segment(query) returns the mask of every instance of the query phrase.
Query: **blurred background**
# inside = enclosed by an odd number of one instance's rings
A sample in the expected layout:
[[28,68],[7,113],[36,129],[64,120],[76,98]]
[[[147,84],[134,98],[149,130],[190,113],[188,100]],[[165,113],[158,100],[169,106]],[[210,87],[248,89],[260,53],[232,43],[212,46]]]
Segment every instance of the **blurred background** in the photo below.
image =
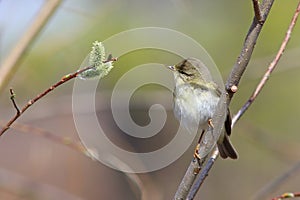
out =
[[[16,113],[10,101],[9,87],[13,87],[17,95],[16,100],[20,107],[67,74],[76,70],[90,51],[92,42],[96,40],[102,41],[115,34],[133,28],[152,26],[174,29],[192,37],[206,49],[217,65],[225,81],[241,49],[245,36],[252,21],[253,13],[251,1],[225,1],[167,0],[163,1],[127,0],[94,1],[64,0],[59,5],[18,65],[18,69],[0,95],[0,116],[2,125]],[[58,88],[29,109],[17,122],[28,126],[15,125],[0,138],[0,199],[82,199],[86,200],[107,199],[171,199],[175,193],[178,186],[193,155],[194,145],[189,148],[180,159],[163,169],[154,172],[141,174],[127,174],[111,169],[100,163],[89,158],[80,147],[73,145],[79,141],[72,115],[72,96],[73,80]],[[299,23],[295,29],[288,47],[266,86],[252,106],[240,120],[233,131],[232,141],[239,153],[238,161],[218,159],[198,195],[198,199],[267,199],[285,192],[299,192],[300,175],[299,158],[300,101],[299,84],[300,28]],[[177,57],[157,50],[145,49],[128,53],[117,61],[112,72],[102,80],[97,90],[97,114],[99,121],[110,134],[110,139],[119,145],[137,152],[146,152],[159,148],[170,141],[178,128],[178,124],[172,113],[172,100],[170,91],[160,85],[147,85],[139,89],[132,98],[130,104],[132,118],[141,126],[149,123],[148,109],[153,104],[163,104],[167,110],[168,117],[164,128],[155,137],[144,140],[131,138],[122,133],[113,120],[110,108],[110,98],[113,87],[121,76],[136,65],[152,62],[162,63],[171,65],[179,61]],[[252,58],[230,107],[234,115],[249,97],[278,49],[295,10],[298,0],[276,1],[258,39]],[[41,8],[47,2],[42,0],[13,1],[0,0],[0,60],[2,64],[36,18]],[[294,169],[279,186],[274,188],[263,197],[259,193],[277,178],[291,169]],[[33,127],[40,131],[32,131]]]

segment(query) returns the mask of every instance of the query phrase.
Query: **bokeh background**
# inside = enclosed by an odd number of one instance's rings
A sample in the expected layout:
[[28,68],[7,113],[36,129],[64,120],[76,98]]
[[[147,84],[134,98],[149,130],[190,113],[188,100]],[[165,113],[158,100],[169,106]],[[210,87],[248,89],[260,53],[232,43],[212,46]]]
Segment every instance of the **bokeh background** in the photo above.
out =
[[[90,50],[92,42],[96,40],[102,41],[114,34],[133,28],[152,26],[174,29],[192,37],[204,47],[215,61],[225,81],[239,53],[253,16],[251,1],[225,1],[167,0],[163,1],[127,0],[94,1],[64,0],[50,19],[27,52],[7,87],[0,94],[0,118],[2,124],[13,116],[15,111],[10,102],[9,87],[13,87],[17,95],[17,102],[19,106],[23,105],[30,99],[57,81],[66,74],[77,70]],[[193,154],[194,145],[179,159],[166,168],[154,172],[134,175],[125,174],[107,167],[91,159],[78,150],[69,148],[69,141],[79,142],[72,116],[72,94],[73,80],[51,93],[27,111],[17,122],[51,132],[52,135],[63,138],[59,140],[39,135],[29,130],[13,128],[0,138],[0,199],[83,199],[87,200],[106,199],[172,199]],[[211,171],[197,197],[204,199],[266,199],[288,191],[294,192],[299,191],[300,177],[299,161],[300,151],[299,119],[300,115],[300,98],[299,87],[300,25],[294,29],[291,41],[275,71],[261,94],[233,130],[232,140],[240,156],[237,161],[219,159]],[[148,85],[139,89],[133,97],[130,105],[133,119],[140,125],[149,124],[148,109],[152,104],[159,103],[165,106],[168,112],[168,118],[165,126],[159,134],[151,139],[139,140],[126,137],[113,121],[110,109],[110,99],[111,91],[118,78],[136,65],[151,62],[174,64],[178,61],[172,55],[156,50],[147,49],[129,53],[121,57],[110,74],[102,80],[98,88],[97,105],[99,121],[104,125],[112,140],[119,145],[134,151],[147,152],[166,144],[173,136],[179,126],[172,113],[172,100],[169,96],[170,91],[158,85]],[[233,114],[237,112],[250,95],[277,51],[296,7],[297,0],[275,1],[270,14],[259,38],[248,68],[230,107]],[[45,1],[39,0],[18,1],[0,0],[0,58],[1,64],[30,26]],[[294,167],[285,180],[265,196],[259,196],[260,192],[277,178]]]

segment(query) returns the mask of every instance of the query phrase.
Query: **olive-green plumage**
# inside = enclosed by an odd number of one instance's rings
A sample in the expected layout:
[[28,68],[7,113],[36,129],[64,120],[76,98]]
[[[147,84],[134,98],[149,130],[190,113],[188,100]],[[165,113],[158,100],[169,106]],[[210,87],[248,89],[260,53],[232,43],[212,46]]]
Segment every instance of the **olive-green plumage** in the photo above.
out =
[[[205,130],[208,128],[209,122],[212,118],[220,98],[221,92],[217,85],[211,79],[208,69],[196,59],[192,58],[188,58],[174,66],[168,67],[173,71],[175,83],[174,96],[174,113],[177,119],[182,122],[184,127],[191,132],[199,130],[197,129]],[[228,109],[225,125],[226,134],[222,133],[217,143],[220,154],[223,159],[229,157],[235,160],[238,156],[229,139],[229,135],[231,134],[231,117]]]

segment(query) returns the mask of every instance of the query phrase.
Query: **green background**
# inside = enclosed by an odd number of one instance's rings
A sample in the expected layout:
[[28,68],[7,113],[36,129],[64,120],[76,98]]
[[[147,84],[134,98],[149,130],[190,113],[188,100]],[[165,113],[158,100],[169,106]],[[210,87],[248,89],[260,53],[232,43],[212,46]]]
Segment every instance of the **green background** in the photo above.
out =
[[[76,70],[89,52],[93,41],[102,41],[114,34],[133,28],[153,26],[168,28],[179,31],[193,38],[205,48],[217,65],[225,81],[241,50],[245,36],[252,21],[253,13],[251,1],[201,1],[185,0],[148,1],[140,0],[87,1],[69,0],[62,3],[25,56],[23,61],[7,87],[0,95],[0,119],[7,121],[15,112],[10,102],[8,88],[12,86],[17,94],[17,101],[20,106],[67,74]],[[253,199],[268,184],[299,162],[300,95],[299,86],[300,26],[296,26],[289,44],[282,58],[266,86],[251,107],[240,120],[233,131],[232,140],[239,153],[239,159],[235,161],[218,159],[198,195],[204,199]],[[39,192],[39,184],[47,185],[84,199],[140,199],[139,191],[125,175],[87,158],[63,145],[36,135],[27,134],[11,129],[0,140],[1,177],[21,176],[23,181],[18,178],[0,182],[0,197],[7,199],[23,196],[27,199],[49,199],[49,192]],[[249,97],[278,50],[297,4],[296,0],[275,1],[268,18],[259,37],[251,60],[230,107],[234,115]],[[129,53],[116,62],[112,73],[102,80],[98,90],[100,94],[99,103],[99,119],[111,133],[111,138],[117,143],[139,151],[151,150],[155,145],[160,146],[170,140],[170,132],[175,131],[178,125],[170,109],[166,126],[161,133],[162,137],[148,142],[127,140],[116,127],[107,107],[111,90],[120,76],[138,64],[157,61],[174,64],[172,55],[168,55],[156,50],[142,50]],[[57,89],[28,110],[18,121],[27,124],[47,130],[58,136],[67,137],[78,140],[72,116],[72,81]],[[168,199],[172,198],[193,154],[193,145],[179,160],[169,166],[156,172],[139,175],[145,189],[146,199]],[[1,24],[0,46],[2,62],[30,25],[38,9],[37,3],[28,1],[25,7],[17,4],[3,8]],[[294,192],[299,191],[300,175],[299,170],[266,197],[270,198],[288,191]],[[147,104],[136,108],[132,103],[133,119],[140,124],[148,124]],[[160,86],[144,86],[138,93],[152,97],[149,101],[157,104],[155,95],[159,92],[169,92]],[[51,191],[62,198],[61,194],[55,190]],[[7,4],[1,1],[0,7]],[[14,192],[9,193],[7,188]]]

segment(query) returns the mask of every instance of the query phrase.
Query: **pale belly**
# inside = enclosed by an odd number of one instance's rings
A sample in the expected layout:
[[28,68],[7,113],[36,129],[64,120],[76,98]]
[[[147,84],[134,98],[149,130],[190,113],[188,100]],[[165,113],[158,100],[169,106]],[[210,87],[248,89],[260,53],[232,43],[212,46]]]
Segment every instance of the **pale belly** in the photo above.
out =
[[195,89],[188,85],[181,85],[180,87],[176,87],[175,90],[176,99],[174,99],[174,113],[176,117],[181,123],[189,132],[193,132],[198,130],[198,128],[202,129],[206,129],[208,125],[208,120],[212,118],[218,103],[219,99],[215,94],[208,90],[203,90],[199,88]]

